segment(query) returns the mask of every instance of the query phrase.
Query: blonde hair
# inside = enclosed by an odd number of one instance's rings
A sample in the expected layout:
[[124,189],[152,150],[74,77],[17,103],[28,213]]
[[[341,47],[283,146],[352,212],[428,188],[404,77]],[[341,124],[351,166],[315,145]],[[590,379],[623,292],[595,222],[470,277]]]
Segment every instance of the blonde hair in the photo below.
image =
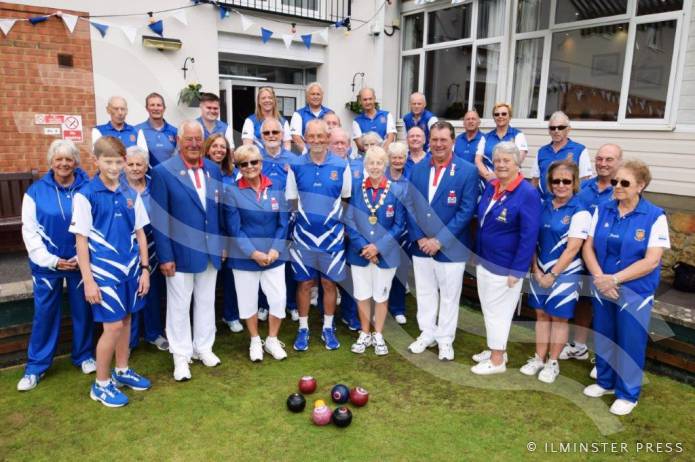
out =
[[237,165],[243,162],[257,159],[262,161],[262,157],[258,148],[256,145],[243,145],[234,150],[234,160]]
[[619,168],[629,170],[634,176],[637,182],[645,184],[643,190],[647,188],[650,183],[652,179],[650,170],[646,163],[642,161],[636,159],[632,159],[626,161],[621,164]]
[[258,120],[260,121],[264,120],[264,118],[260,103],[260,97],[263,92],[269,92],[273,99],[273,112],[272,117],[276,119],[280,120],[280,114],[278,110],[277,103],[277,98],[273,88],[271,87],[261,87],[258,91],[256,99],[256,105],[255,114]]
[[366,152],[364,158],[364,164],[366,165],[372,159],[376,160],[380,160],[379,159],[383,161],[385,166],[388,165],[388,157],[385,151],[382,147],[378,146],[371,146]]
[[97,140],[94,144],[93,150],[94,156],[98,159],[102,157],[121,157],[125,160],[126,154],[126,149],[122,142],[118,138],[111,136],[103,136]]
[[502,107],[506,107],[508,110],[510,119],[512,116],[512,107],[510,103],[502,102],[498,102],[493,106],[492,113],[493,111],[493,115],[497,108]]

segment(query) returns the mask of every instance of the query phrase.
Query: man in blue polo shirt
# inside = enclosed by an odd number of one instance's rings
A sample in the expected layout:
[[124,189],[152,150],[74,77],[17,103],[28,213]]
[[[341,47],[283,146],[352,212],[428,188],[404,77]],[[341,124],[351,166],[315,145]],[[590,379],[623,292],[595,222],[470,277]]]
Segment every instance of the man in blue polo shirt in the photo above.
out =
[[305,352],[309,346],[308,317],[312,287],[319,276],[324,290],[324,318],[322,338],[327,349],[334,350],[340,347],[333,328],[333,319],[336,308],[336,284],[345,278],[346,271],[345,244],[344,240],[345,230],[342,221],[342,200],[351,197],[351,177],[347,161],[327,151],[329,132],[324,120],[312,120],[307,124],[305,136],[309,147],[308,154],[301,156],[289,169],[286,188],[286,198],[297,211],[290,251],[293,269],[298,285],[296,298],[299,312],[299,328],[293,349]]
[[149,153],[149,163],[152,168],[171,157],[176,148],[177,129],[165,121],[164,114],[166,108],[164,99],[160,94],[153,92],[146,97],[146,109],[149,115],[148,119],[135,127],[138,132],[138,137],[137,144],[141,146],[145,144]]
[[333,112],[328,108],[323,105],[324,92],[321,86],[318,82],[313,82],[307,85],[305,92],[306,96],[306,105],[294,112],[291,119],[290,126],[292,139],[301,152],[306,152],[304,136],[306,125],[310,120],[321,119],[328,113]]
[[196,120],[202,125],[204,133],[204,140],[213,134],[220,133],[224,135],[228,142],[231,150],[235,147],[233,135],[233,128],[229,126],[224,122],[219,120],[220,112],[220,99],[216,94],[210,93],[202,93],[200,100],[200,106],[201,116]]
[[534,186],[538,187],[544,201],[552,198],[547,183],[547,172],[552,162],[570,159],[578,166],[580,179],[584,181],[592,176],[591,159],[585,146],[570,139],[569,134],[571,130],[569,117],[563,111],[556,111],[550,116],[548,128],[552,141],[539,149],[536,161],[533,166],[531,176]]
[[419,92],[415,92],[410,95],[410,107],[411,111],[403,116],[406,133],[413,127],[418,126],[425,132],[425,140],[424,149],[427,151],[429,147],[429,133],[431,127],[438,119],[433,113],[426,109],[426,100],[425,95]]
[[[92,144],[94,145],[98,139],[104,136],[112,136],[118,138],[123,144],[127,148],[136,144],[138,140],[138,133],[134,126],[128,124],[125,122],[128,112],[128,106],[126,100],[120,96],[113,96],[109,98],[106,109],[110,119],[106,124],[98,125],[92,129]],[[143,139],[143,144],[139,145],[144,149],[148,149]]]
[[394,141],[397,133],[395,121],[391,113],[386,111],[377,109],[375,92],[372,88],[366,87],[361,89],[358,98],[364,111],[354,119],[352,128],[353,138],[358,149],[362,153],[366,152],[362,140],[362,136],[367,133],[372,131],[377,133],[384,141],[383,148],[387,149],[389,144]]
[[478,145],[483,136],[482,132],[479,129],[481,121],[478,112],[474,109],[465,113],[463,119],[464,132],[457,136],[455,141],[454,152],[455,155],[475,165],[475,157]]

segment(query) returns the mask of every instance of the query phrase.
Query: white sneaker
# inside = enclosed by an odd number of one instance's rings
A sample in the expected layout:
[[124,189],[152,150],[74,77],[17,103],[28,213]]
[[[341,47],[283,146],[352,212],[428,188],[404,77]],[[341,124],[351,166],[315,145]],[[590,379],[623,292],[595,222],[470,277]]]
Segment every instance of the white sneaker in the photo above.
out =
[[400,325],[404,325],[407,323],[407,319],[405,315],[400,314],[395,316],[395,321]]
[[418,354],[422,353],[428,348],[432,347],[436,345],[436,341],[426,338],[421,334],[416,340],[409,345],[408,349],[411,353]]
[[148,342],[151,344],[157,347],[159,350],[164,351],[168,351],[169,347],[169,344],[167,339],[161,335],[159,335],[154,341]]
[[294,309],[295,310],[290,310],[290,312],[291,320],[294,322],[298,322],[299,318],[299,315],[298,310]]
[[545,367],[539,372],[538,379],[542,382],[549,384],[553,383],[559,374],[560,370],[559,365],[557,360],[548,360],[545,365]]
[[282,360],[287,358],[287,354],[284,348],[285,345],[277,338],[267,337],[264,343],[264,350],[271,355],[274,359],[278,360]]
[[589,376],[591,377],[589,378],[596,380],[597,378],[597,369],[595,365],[590,372]]
[[621,416],[627,415],[631,413],[633,409],[637,406],[638,402],[631,402],[627,400],[621,399],[616,399],[613,403],[610,408],[610,412],[616,415]]
[[257,314],[258,320],[263,322],[267,320],[268,318],[268,309],[263,308],[259,308]]
[[95,359],[91,358],[88,359],[83,361],[80,366],[81,366],[82,373],[87,375],[96,372],[97,366],[96,368],[96,363]]
[[[488,360],[491,358],[491,350],[484,350],[481,352],[473,355],[472,357],[473,361],[480,363],[480,362]],[[506,352],[503,355],[504,360],[505,364],[508,362],[508,356]]]
[[243,326],[239,320],[236,320],[232,321],[226,322],[231,332],[235,333],[239,333],[243,331]]
[[614,390],[608,390],[603,388],[597,384],[593,384],[584,388],[583,394],[589,397],[596,398],[603,396],[607,394],[614,394]]
[[444,361],[454,361],[454,351],[451,343],[443,342],[438,344],[439,353],[438,356],[439,360]]
[[366,349],[372,345],[372,336],[370,333],[366,333],[360,330],[359,336],[355,343],[352,344],[351,349],[352,352],[358,354],[363,354],[366,350]]
[[374,333],[372,336],[372,341],[374,348],[375,355],[379,356],[383,356],[388,355],[389,351],[382,334]]
[[577,346],[574,342],[570,342],[565,344],[559,356],[559,360],[577,359],[575,360],[585,360],[589,358],[589,351],[587,345]]
[[258,338],[256,339],[252,339],[250,343],[249,352],[249,357],[252,362],[262,362],[264,354],[263,353],[263,342]]
[[17,385],[17,391],[28,391],[33,389],[37,386],[38,382],[38,377],[34,374],[28,374],[23,376],[20,380]]
[[533,357],[529,358],[526,364],[520,368],[520,372],[525,375],[529,376],[533,376],[535,375],[544,368],[545,364],[538,354],[536,353]]
[[177,381],[183,381],[191,379],[191,374],[189,366],[189,361],[185,356],[173,354],[174,366],[174,379]]
[[504,362],[499,365],[494,365],[491,360],[486,360],[480,362],[471,368],[471,372],[478,375],[489,375],[502,373],[506,372],[506,363]]
[[207,352],[199,353],[193,355],[192,359],[196,360],[200,360],[206,367],[214,367],[220,364],[221,362],[220,358],[211,351]]

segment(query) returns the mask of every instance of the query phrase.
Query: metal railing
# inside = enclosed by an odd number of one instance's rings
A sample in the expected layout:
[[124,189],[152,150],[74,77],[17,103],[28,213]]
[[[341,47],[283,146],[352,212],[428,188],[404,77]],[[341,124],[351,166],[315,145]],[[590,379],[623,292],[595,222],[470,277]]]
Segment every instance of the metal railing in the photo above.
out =
[[333,23],[342,20],[351,15],[351,0],[217,0],[218,4],[240,9],[271,13],[294,18],[306,19],[319,22],[328,23]]

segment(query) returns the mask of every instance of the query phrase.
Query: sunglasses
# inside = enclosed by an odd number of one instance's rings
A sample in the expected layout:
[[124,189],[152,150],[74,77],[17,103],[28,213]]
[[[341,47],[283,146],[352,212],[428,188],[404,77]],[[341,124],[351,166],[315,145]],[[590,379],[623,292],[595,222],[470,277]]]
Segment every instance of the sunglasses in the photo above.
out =
[[619,183],[621,187],[626,188],[630,187],[631,183],[629,180],[625,180],[611,179],[610,182],[613,187],[616,187]]
[[508,113],[495,112],[494,114],[493,112],[494,117],[500,117],[500,116],[504,117],[508,116]]
[[279,130],[265,130],[267,131],[262,131],[262,135],[266,136],[273,135],[278,135],[282,132]]
[[250,166],[257,166],[260,162],[260,160],[256,159],[254,160],[242,162],[239,163],[239,168],[246,168]]
[[571,185],[573,182],[573,180],[569,179],[552,179],[551,182],[552,185],[557,185],[561,184],[566,185]]
[[568,128],[568,126],[566,125],[560,125],[558,126],[549,126],[549,131],[562,131]]

